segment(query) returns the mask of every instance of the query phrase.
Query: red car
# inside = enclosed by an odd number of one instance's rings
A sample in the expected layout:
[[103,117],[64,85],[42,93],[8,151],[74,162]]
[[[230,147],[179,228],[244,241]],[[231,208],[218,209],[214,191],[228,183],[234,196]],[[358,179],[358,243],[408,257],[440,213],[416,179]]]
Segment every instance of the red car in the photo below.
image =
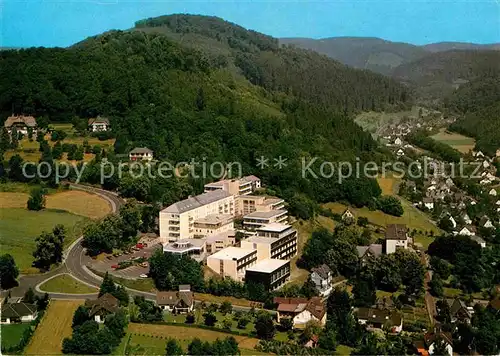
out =
[[143,247],[145,246],[141,243],[137,243],[136,246],[136,248],[141,249],[145,248]]
[[114,264],[116,265],[112,265],[111,267],[112,269],[116,269],[120,266],[118,265]]

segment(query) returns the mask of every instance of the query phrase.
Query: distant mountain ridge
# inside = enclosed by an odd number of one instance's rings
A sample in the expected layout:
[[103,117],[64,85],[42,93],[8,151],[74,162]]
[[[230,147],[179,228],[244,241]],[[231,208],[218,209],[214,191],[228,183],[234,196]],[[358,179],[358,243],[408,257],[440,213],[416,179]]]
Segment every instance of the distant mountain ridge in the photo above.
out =
[[488,44],[481,44],[457,42],[442,42],[429,44],[420,46],[402,42],[394,42],[374,37],[332,37],[322,39],[300,38],[281,38],[279,43],[287,45],[294,45],[300,48],[309,49],[328,56],[352,67],[366,69],[387,75],[391,75],[394,69],[399,66],[418,60],[432,53],[453,50],[500,50],[500,43]]

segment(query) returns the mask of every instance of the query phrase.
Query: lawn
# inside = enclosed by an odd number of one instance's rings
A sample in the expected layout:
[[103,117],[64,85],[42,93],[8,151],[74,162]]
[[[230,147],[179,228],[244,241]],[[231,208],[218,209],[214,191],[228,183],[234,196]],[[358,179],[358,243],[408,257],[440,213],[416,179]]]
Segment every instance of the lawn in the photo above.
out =
[[[62,191],[52,194],[46,196],[46,209],[64,210],[70,213],[95,219],[104,217],[112,211],[110,204],[104,199],[94,194],[75,190],[69,190],[65,191]],[[22,192],[0,192],[0,206],[3,208],[26,208],[27,202],[30,194]]]
[[[63,224],[67,229],[67,233],[65,245],[69,245],[73,241],[81,234],[85,225],[88,221],[87,218],[58,210],[51,210],[45,209],[41,211],[32,211],[22,208],[0,208],[0,242],[2,253],[10,253],[14,258],[18,267],[22,273],[27,273],[34,272],[31,268],[33,260],[32,253],[36,247],[35,238],[43,231],[51,231],[56,224]],[[0,206],[3,202],[0,198]]]
[[235,335],[218,331],[203,329],[192,327],[172,325],[162,325],[146,324],[130,323],[128,327],[128,333],[143,335],[154,337],[161,337],[166,338],[171,337],[177,339],[185,347],[193,338],[199,338],[205,341],[214,341],[218,338],[221,339],[232,335],[238,343],[240,348],[249,350],[253,350],[258,343],[258,339],[244,336]]
[[40,286],[40,290],[47,292],[60,293],[79,294],[96,293],[98,292],[97,288],[91,287],[78,281],[68,274],[63,274],[55,277],[47,281]]
[[462,153],[467,153],[475,148],[475,141],[473,138],[469,137],[456,133],[450,132],[443,128],[436,134],[431,137],[435,140],[446,144],[457,150]]
[[[405,224],[411,230],[415,229],[419,231],[434,231],[435,236],[441,232],[429,219],[426,214],[417,209],[404,199],[400,198],[402,204],[404,209],[404,216],[398,217],[386,214],[378,210],[377,211],[373,211],[365,207],[360,209],[349,207],[356,217],[364,216],[369,220],[371,224],[383,227],[387,226],[389,224]],[[342,214],[347,206],[340,203],[328,203],[322,206],[329,209],[335,213]]]
[[41,322],[38,326],[32,338],[30,343],[25,350],[25,354],[30,355],[50,355],[61,354],[62,342],[65,337],[71,336],[72,330],[71,326],[74,312],[79,305],[83,304],[83,300],[52,300]]
[[30,328],[30,323],[18,323],[20,324],[1,325],[1,341],[2,349],[7,348],[14,347],[19,344],[25,330]]

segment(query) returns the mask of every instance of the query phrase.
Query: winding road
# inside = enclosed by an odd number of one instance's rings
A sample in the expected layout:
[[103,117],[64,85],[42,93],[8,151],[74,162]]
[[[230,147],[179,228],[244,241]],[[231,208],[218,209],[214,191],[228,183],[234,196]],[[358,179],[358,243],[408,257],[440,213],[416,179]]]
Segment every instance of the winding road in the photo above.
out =
[[[19,285],[9,291],[12,297],[22,297],[31,286],[37,293],[46,293],[39,288],[46,281],[63,274],[69,274],[74,278],[84,284],[98,288],[101,284],[102,278],[90,271],[85,265],[85,250],[81,243],[83,236],[81,236],[69,246],[64,253],[63,262],[61,265],[46,273],[38,275],[24,275],[19,278]],[[123,203],[122,199],[112,192],[97,188],[84,185],[71,183],[70,185],[72,189],[82,190],[99,196],[108,201],[111,206],[112,212],[117,212]],[[49,296],[54,299],[86,299],[95,297],[98,294],[77,294],[55,293],[50,292]],[[148,299],[155,299],[155,294],[127,288],[128,292],[133,296],[143,296]]]

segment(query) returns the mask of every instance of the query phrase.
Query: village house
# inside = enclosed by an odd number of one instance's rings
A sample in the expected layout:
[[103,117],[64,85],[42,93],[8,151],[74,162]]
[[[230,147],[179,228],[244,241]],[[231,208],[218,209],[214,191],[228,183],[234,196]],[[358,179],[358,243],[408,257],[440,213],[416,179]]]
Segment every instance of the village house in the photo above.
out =
[[88,124],[90,132],[98,132],[107,131],[109,127],[109,121],[107,118],[103,118],[99,116],[96,117],[98,118],[92,118],[88,120]]
[[132,161],[151,161],[153,158],[153,151],[146,147],[137,147],[135,148],[129,152],[129,160]]
[[347,208],[343,213],[341,217],[341,220],[345,222],[353,222],[355,218],[353,213]]
[[406,225],[400,224],[391,224],[387,226],[385,236],[385,253],[388,254],[396,252],[397,249],[408,249],[408,243],[411,243],[411,239],[408,235],[408,231]]
[[30,322],[36,319],[38,314],[36,305],[22,302],[15,303],[6,303],[2,305],[1,310],[1,319],[0,324],[9,324],[19,322]]
[[394,145],[399,146],[401,146],[403,142],[401,139],[402,138],[397,137],[394,141]]
[[106,316],[116,313],[119,309],[119,300],[109,293],[106,293],[97,299],[93,300],[86,300],[85,305],[89,310],[89,316],[99,323],[104,323]]
[[383,245],[381,244],[372,244],[368,246],[357,246],[356,249],[360,260],[363,265],[371,259],[374,258],[378,257],[383,254]]
[[327,265],[324,264],[320,266],[313,268],[310,277],[314,284],[319,294],[323,297],[328,296],[331,292],[333,288],[332,283],[333,277],[333,273]]
[[497,196],[497,192],[496,189],[492,188],[489,192],[489,195],[493,196]]
[[396,153],[396,154],[397,157],[401,157],[405,155],[404,151],[402,149],[398,149]]
[[480,245],[481,248],[485,248],[486,246],[486,241],[482,238],[480,236],[474,235],[469,237],[471,238],[470,239]]
[[438,331],[430,332],[424,334],[424,339],[422,343],[417,344],[417,349],[420,355],[424,355],[426,356],[434,354],[435,344],[437,340],[441,340],[445,345],[448,355],[451,356],[453,355],[453,341],[451,333]]
[[428,197],[424,197],[422,200],[422,206],[429,210],[435,209],[434,208],[434,200],[432,198]]
[[472,316],[473,308],[469,309],[463,301],[458,298],[453,299],[448,299],[447,302],[450,308],[451,323],[459,322],[464,323],[470,323]]
[[494,228],[494,227],[491,221],[487,216],[483,216],[480,220],[479,225],[480,227],[487,228]]
[[293,318],[293,327],[297,329],[304,329],[307,323],[314,320],[323,326],[326,324],[327,315],[326,306],[320,297],[314,297],[310,299],[304,298],[290,298],[274,297],[273,302],[278,305],[277,310],[277,319],[278,324],[282,318]]
[[444,211],[440,216],[440,219],[444,219],[447,218],[451,223],[454,230],[457,226],[457,223],[453,216],[448,212]]
[[458,231],[458,235],[469,236],[473,236],[476,234],[477,230],[475,226],[471,225],[467,225],[463,227]]
[[22,133],[24,135],[28,135],[29,131],[31,131],[33,135],[33,138],[36,138],[37,128],[37,124],[36,119],[32,116],[16,115],[9,116],[4,123],[4,126],[9,134],[11,134],[14,127],[18,133]]
[[171,312],[176,314],[187,313],[193,311],[194,307],[194,297],[193,293],[190,288],[190,285],[179,285],[179,291],[166,291],[162,292],[158,291],[156,295],[156,302],[158,307],[165,311]]
[[381,329],[388,329],[392,333],[399,333],[402,331],[403,323],[403,318],[402,314],[394,310],[375,308],[367,308],[363,307],[354,309],[354,312],[358,319],[358,322],[362,325],[366,325],[368,330]]
[[468,225],[472,224],[472,221],[467,213],[464,213],[461,218],[462,218],[462,219],[466,225]]

